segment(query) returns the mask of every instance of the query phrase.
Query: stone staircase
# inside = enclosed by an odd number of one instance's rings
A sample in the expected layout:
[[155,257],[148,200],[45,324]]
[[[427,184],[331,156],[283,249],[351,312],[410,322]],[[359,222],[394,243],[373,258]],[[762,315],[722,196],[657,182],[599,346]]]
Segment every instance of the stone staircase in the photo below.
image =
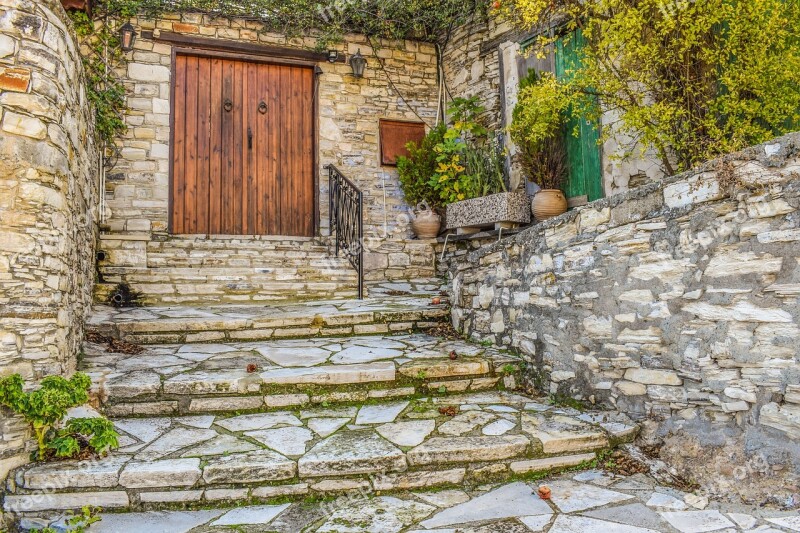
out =
[[[111,510],[160,509],[181,506],[197,507],[333,494],[351,491],[376,492],[466,486],[593,463],[597,453],[632,439],[638,428],[622,415],[560,407],[516,390],[526,362],[516,355],[420,331],[447,317],[445,306],[430,304],[436,283],[424,281],[372,287],[373,297],[361,302],[332,301],[280,307],[143,308],[128,310],[101,309],[92,320],[95,327],[118,337],[145,342],[140,353],[116,353],[103,344],[86,343],[82,368],[93,377],[95,403],[114,423],[121,435],[120,448],[104,459],[26,465],[8,477],[4,510],[31,517],[92,504]],[[274,322],[268,329],[257,321],[267,316]],[[259,332],[238,339],[236,332]],[[186,337],[206,332],[212,337]],[[329,328],[342,328],[337,336]]]
[[125,283],[141,295],[141,303],[148,305],[212,305],[228,303],[260,303],[309,300],[331,298],[351,298],[357,295],[357,274],[344,258],[331,255],[329,247],[318,239],[276,237],[172,236],[157,240],[115,235],[102,237],[98,264],[99,280],[95,292],[96,302],[106,302],[118,284]]

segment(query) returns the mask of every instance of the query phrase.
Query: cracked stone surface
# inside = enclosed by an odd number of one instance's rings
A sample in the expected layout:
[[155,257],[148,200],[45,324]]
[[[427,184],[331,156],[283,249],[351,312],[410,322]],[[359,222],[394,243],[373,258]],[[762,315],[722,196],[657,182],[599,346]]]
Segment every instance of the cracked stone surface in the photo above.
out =
[[[545,411],[527,411],[526,406],[540,404],[533,398],[503,391],[483,392],[446,397],[421,398],[410,401],[384,401],[357,406],[336,406],[245,414],[112,419],[125,447],[86,467],[76,460],[27,465],[16,472],[16,492],[23,493],[56,486],[59,493],[87,489],[130,490],[132,501],[184,502],[229,497],[232,489],[255,494],[267,483],[306,484],[304,489],[275,488],[275,495],[341,490],[357,486],[416,489],[464,481],[467,463],[497,466],[506,470],[530,472],[575,465],[594,458],[594,453],[548,457],[539,449],[538,440],[525,431],[525,418],[532,414],[545,422],[553,416],[573,431],[572,438],[583,443],[586,435],[605,434],[602,427],[570,417],[571,410],[549,406]],[[452,417],[438,411],[442,404],[454,408],[457,414]],[[140,489],[155,493],[138,499],[135,492]]]
[[[93,393],[106,402],[150,401],[154,398],[176,396],[208,397],[229,396],[257,396],[266,386],[308,384],[330,386],[394,381],[403,375],[416,379],[455,379],[467,389],[493,388],[498,378],[486,377],[509,364],[519,363],[520,359],[491,347],[478,347],[462,341],[446,340],[424,334],[402,334],[389,336],[360,336],[219,343],[211,345],[189,344],[148,345],[141,354],[107,353],[105,346],[86,343],[82,370],[91,376],[94,384]],[[454,361],[449,360],[451,350],[461,357]],[[248,373],[248,364],[256,369]]]
[[[174,533],[214,533],[228,531],[325,532],[389,533],[454,532],[487,533],[670,533],[739,532],[778,533],[782,531],[797,531],[800,515],[767,507],[711,502],[712,509],[700,511],[658,511],[664,501],[657,499],[650,506],[654,493],[670,495],[680,501],[691,495],[666,487],[659,487],[655,480],[641,474],[629,478],[595,471],[555,475],[539,481],[483,485],[470,490],[413,491],[384,495],[358,491],[331,500],[311,504],[302,502],[277,505],[253,505],[229,508],[224,505],[203,510],[183,510],[101,514],[101,521],[90,526],[88,533],[138,533],[144,530]],[[66,516],[54,513],[22,520],[23,530],[63,524]],[[535,494],[539,484],[547,484],[552,490],[553,500],[543,501]]]

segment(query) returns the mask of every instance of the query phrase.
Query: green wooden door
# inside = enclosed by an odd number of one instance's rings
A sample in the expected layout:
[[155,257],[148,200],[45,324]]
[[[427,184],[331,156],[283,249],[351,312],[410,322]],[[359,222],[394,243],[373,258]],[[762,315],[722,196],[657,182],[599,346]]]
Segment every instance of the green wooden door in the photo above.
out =
[[[581,200],[584,196],[589,202],[603,197],[602,174],[599,140],[599,125],[571,113],[566,117],[565,142],[569,164],[569,177],[564,189],[568,199]],[[568,36],[562,37],[556,42],[555,57],[555,74],[559,80],[568,79],[581,63],[581,50],[585,42],[581,33],[578,31]]]

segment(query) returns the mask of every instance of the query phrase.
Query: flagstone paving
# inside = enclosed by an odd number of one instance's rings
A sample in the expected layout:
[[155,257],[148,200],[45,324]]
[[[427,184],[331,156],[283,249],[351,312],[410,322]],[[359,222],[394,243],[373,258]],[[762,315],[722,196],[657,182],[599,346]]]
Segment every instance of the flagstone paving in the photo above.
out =
[[[149,502],[199,503],[221,499],[241,499],[338,492],[356,487],[374,490],[396,490],[479,482],[488,474],[496,476],[543,471],[556,467],[573,466],[592,460],[595,452],[632,438],[636,427],[623,415],[607,413],[605,418],[625,428],[615,433],[576,418],[583,414],[571,408],[548,405],[542,400],[500,390],[402,401],[386,401],[358,406],[323,407],[247,414],[113,419],[120,434],[120,448],[109,457],[96,461],[65,461],[24,466],[15,472],[15,492],[5,497],[5,509],[70,508],[82,490],[102,491],[94,496],[98,506],[136,509]],[[561,433],[556,455],[543,449],[551,435],[538,427],[525,422],[532,412],[541,421],[556,419],[570,429]],[[486,435],[486,429],[500,422],[507,428],[502,435]],[[576,494],[577,502],[590,497],[613,501],[613,496]],[[37,498],[38,491],[56,488],[51,498]],[[458,413],[453,417],[439,412],[442,407],[453,407]]]
[[[444,340],[424,333],[387,336],[359,336],[195,344],[149,345],[139,354],[109,353],[104,345],[85,343],[82,368],[92,379],[94,386],[93,394],[105,404],[109,415],[166,414],[262,409],[267,407],[282,408],[312,403],[355,402],[369,399],[408,396],[433,390],[452,391],[479,390],[514,384],[514,377],[523,362],[520,358],[495,348],[478,346],[458,340]],[[381,415],[370,408],[361,413],[361,418]],[[458,357],[451,361],[451,353]]]
[[[445,296],[439,296],[441,289],[440,280],[421,279],[417,280],[369,285],[369,297],[362,300],[346,299],[331,299],[280,305],[236,304],[201,306],[143,307],[118,309],[107,306],[96,305],[87,325],[107,335],[138,344],[170,344],[200,342],[259,340],[279,338],[296,338],[314,336],[337,336],[385,333],[427,329],[450,317]],[[442,301],[435,305],[432,298],[438,298]]]
[[[690,494],[659,485],[650,477],[640,474],[628,478],[593,470],[579,473],[565,473],[535,482],[520,481],[502,484],[481,485],[468,490],[416,491],[382,495],[366,490],[355,491],[329,501],[253,505],[235,508],[220,507],[202,510],[158,511],[123,513],[102,513],[101,521],[88,528],[89,533],[137,533],[144,531],[155,533],[212,533],[228,531],[293,533],[297,532],[336,533],[420,533],[424,532],[455,533],[688,533],[719,532],[784,533],[788,531],[800,531],[800,514],[767,508],[712,502],[708,509],[692,509]],[[63,525],[65,517],[45,515],[38,517],[27,517],[22,521],[23,531],[50,525]],[[536,491],[540,484],[547,484],[552,490],[552,499],[548,501],[539,498]],[[679,511],[664,511],[659,504],[683,501],[687,509]]]

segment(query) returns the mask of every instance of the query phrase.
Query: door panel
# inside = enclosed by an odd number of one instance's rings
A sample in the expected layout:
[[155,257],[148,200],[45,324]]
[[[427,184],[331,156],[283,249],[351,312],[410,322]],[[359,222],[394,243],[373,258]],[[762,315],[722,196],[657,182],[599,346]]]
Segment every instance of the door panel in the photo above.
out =
[[315,228],[314,178],[313,70],[308,68],[182,55],[177,55],[175,60],[171,202],[170,214],[172,233],[312,236]]
[[[602,182],[602,171],[598,141],[599,137],[599,125],[569,111],[565,123],[565,143],[569,166],[569,175],[565,190],[567,198],[583,198],[592,201],[603,197]],[[581,63],[581,49],[584,45],[584,38],[579,30],[557,40],[555,48],[555,74],[560,79],[568,79]]]

